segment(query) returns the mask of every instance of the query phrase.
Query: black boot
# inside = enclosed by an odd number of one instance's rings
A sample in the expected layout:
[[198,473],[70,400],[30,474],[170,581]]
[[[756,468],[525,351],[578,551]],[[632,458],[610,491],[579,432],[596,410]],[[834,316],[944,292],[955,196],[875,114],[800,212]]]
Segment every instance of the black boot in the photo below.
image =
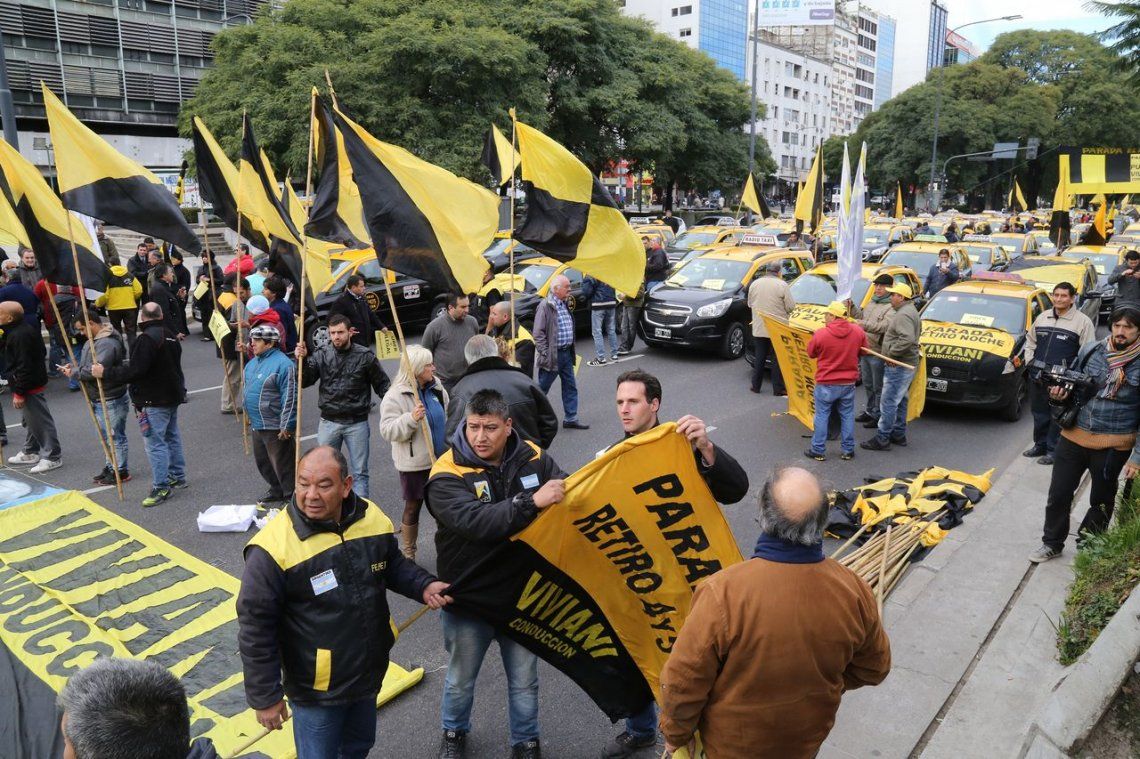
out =
[[516,744],[512,748],[512,759],[541,759],[541,752],[539,742],[536,738]]
[[465,759],[466,753],[465,741],[467,733],[458,731],[444,730],[438,755],[438,759]]

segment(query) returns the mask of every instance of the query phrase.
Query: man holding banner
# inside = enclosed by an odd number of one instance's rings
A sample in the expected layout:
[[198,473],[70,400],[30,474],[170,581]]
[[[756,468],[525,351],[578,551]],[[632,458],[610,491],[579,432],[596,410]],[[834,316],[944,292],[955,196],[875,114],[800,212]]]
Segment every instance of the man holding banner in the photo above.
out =
[[[438,523],[436,538],[438,572],[445,582],[452,582],[496,547],[531,523],[540,511],[563,500],[565,474],[552,459],[533,442],[524,440],[512,427],[509,404],[497,390],[486,389],[476,392],[467,403],[464,421],[449,440],[451,447],[433,465],[426,489],[427,506]],[[537,656],[484,620],[451,611],[442,617],[445,646],[450,656],[441,709],[443,735],[439,755],[443,759],[461,759],[465,756],[476,677],[492,639],[498,642],[508,681],[510,734],[513,759],[538,759],[541,755],[539,744]]]

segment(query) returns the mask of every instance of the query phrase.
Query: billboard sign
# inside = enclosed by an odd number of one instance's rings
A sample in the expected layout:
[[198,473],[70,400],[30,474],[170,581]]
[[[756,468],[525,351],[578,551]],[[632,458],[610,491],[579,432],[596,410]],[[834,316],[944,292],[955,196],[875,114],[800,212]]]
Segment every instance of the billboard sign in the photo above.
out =
[[835,0],[761,0],[760,6],[759,25],[762,27],[824,25],[833,23],[835,16]]

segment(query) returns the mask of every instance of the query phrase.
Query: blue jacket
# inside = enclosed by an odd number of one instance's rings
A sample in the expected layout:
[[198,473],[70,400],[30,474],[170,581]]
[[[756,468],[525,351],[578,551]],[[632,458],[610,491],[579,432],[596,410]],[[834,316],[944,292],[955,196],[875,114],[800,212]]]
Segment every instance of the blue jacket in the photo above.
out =
[[614,288],[607,284],[591,277],[586,276],[583,280],[581,292],[583,297],[587,298],[592,308],[616,307],[617,303],[616,294]]
[[944,272],[937,263],[931,266],[926,278],[925,288],[931,297],[949,285],[958,281],[960,276],[958,268],[956,264],[950,263],[947,270]]
[[298,334],[292,309],[287,302],[281,299],[278,299],[271,302],[270,307],[277,312],[280,317],[285,334],[282,348],[285,353],[292,353],[298,341]]
[[0,302],[7,301],[13,301],[19,303],[24,309],[23,321],[38,332],[39,326],[39,312],[40,302],[31,289],[16,281],[0,288]]
[[272,348],[246,362],[244,377],[245,390],[244,394],[245,406],[251,427],[256,430],[292,430],[296,423],[296,365],[277,348]]
[[[1107,379],[1108,371],[1105,339],[1100,339],[1082,348],[1075,368],[1088,374],[1096,381],[1096,389],[1092,392],[1092,396],[1079,411],[1076,426],[1091,433],[1110,434],[1135,433],[1140,429],[1140,359],[1134,360],[1125,368],[1125,379],[1113,399],[1099,397]],[[1135,464],[1140,464],[1140,436],[1128,460]]]

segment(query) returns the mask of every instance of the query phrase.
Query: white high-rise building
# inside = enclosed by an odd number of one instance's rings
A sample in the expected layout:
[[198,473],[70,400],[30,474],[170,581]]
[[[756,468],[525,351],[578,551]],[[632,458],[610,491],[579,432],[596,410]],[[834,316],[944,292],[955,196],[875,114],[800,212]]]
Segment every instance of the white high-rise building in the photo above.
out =
[[943,65],[948,27],[948,13],[945,0],[874,0],[875,7],[895,18],[897,39],[907,41],[895,46],[894,69],[891,91],[892,97],[914,85],[925,80],[929,70]]
[[745,53],[748,24],[747,0],[617,0],[625,15],[642,17],[649,21],[661,32],[709,55],[719,65],[732,73],[740,80],[745,80]]

